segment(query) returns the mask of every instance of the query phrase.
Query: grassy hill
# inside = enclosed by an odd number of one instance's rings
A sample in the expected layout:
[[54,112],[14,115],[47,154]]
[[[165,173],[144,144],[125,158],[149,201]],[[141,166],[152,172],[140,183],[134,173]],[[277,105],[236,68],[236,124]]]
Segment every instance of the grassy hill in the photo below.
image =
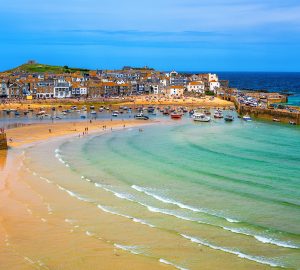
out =
[[10,72],[8,73],[15,72],[21,71],[31,73],[43,73],[47,72],[48,73],[71,73],[79,71],[82,72],[87,72],[90,70],[88,69],[77,68],[73,68],[66,66],[55,66],[42,64],[36,63],[27,63],[7,71],[4,72]]

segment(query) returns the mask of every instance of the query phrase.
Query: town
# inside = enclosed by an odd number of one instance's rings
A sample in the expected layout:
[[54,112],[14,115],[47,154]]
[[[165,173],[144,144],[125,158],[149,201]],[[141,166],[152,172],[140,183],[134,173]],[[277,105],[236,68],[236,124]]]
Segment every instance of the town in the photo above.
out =
[[[127,66],[120,70],[111,70],[77,71],[70,73],[67,66],[64,73],[38,72],[30,72],[20,69],[16,69],[9,72],[0,73],[1,87],[0,97],[10,99],[62,99],[66,98],[89,99],[94,99],[114,97],[122,97],[147,94],[162,95],[173,97],[181,97],[186,93],[191,93],[199,95],[209,94],[214,96],[219,91],[228,87],[228,81],[219,81],[217,74],[182,74],[175,71],[169,72],[165,72],[157,71],[149,67],[137,68]],[[39,66],[35,61],[29,61],[26,65],[32,65]]]

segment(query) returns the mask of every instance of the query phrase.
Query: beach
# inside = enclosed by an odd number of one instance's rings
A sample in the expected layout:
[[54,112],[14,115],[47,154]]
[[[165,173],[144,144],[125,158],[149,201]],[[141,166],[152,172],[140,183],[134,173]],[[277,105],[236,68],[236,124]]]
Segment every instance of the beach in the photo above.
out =
[[[290,148],[297,149],[298,132],[290,127],[280,127],[275,124],[255,123],[245,123],[237,119],[234,123],[226,124],[220,120],[215,120],[208,124],[194,124],[187,116],[178,121],[164,120],[147,122],[135,120],[99,120],[33,124],[7,130],[8,138],[12,138],[9,151],[1,152],[0,195],[1,202],[0,239],[0,263],[4,269],[188,269],[243,269],[247,270],[280,268],[297,269],[300,242],[298,226],[298,194],[289,193],[297,185],[296,171],[292,164],[299,159],[298,152],[291,153]],[[286,147],[275,140],[277,135],[283,136],[287,133],[291,134]],[[281,156],[274,155],[274,142]],[[280,220],[267,213],[276,213],[281,216]],[[282,163],[283,157],[295,161]],[[260,136],[253,136],[256,130],[260,130]],[[247,137],[255,138],[251,144]],[[257,172],[251,171],[254,165]]]
[[[24,150],[38,143],[43,143],[60,138],[74,138],[79,139],[94,133],[111,132],[120,129],[141,125],[141,121],[130,121],[95,121],[84,123],[63,123],[31,125],[8,130],[7,136],[13,140],[9,143],[10,151],[1,151],[0,161],[1,171],[0,188],[1,192],[0,247],[0,265],[6,269],[154,269],[170,269],[167,265],[161,265],[153,260],[147,260],[133,255],[113,245],[110,240],[103,239],[81,229],[65,217],[53,215],[50,205],[45,196],[46,194],[58,205],[68,212],[73,209],[79,210],[81,202],[71,197],[67,197],[61,192],[63,188],[55,185],[49,185],[49,181],[45,178],[39,177],[24,166]],[[99,215],[98,222],[105,218],[105,223],[110,223],[109,217],[105,215]],[[106,131],[102,129],[106,125]],[[79,214],[83,214],[80,210]]]

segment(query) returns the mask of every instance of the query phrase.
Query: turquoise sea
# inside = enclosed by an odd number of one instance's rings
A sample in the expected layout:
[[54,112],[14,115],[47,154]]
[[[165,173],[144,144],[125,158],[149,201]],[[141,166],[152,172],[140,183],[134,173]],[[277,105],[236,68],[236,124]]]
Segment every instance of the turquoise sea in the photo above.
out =
[[[132,253],[159,259],[163,262],[171,263],[179,269],[218,269],[206,267],[212,262],[222,265],[222,269],[267,269],[275,267],[300,270],[300,128],[281,124],[262,122],[244,122],[238,118],[232,123],[226,123],[222,120],[215,120],[210,123],[195,123],[187,117],[179,121],[165,121],[143,127],[142,133],[137,127],[84,138],[65,141],[51,150],[59,162],[64,164],[87,188],[81,189],[76,185],[73,190],[71,180],[63,179],[69,191],[80,199],[90,200],[100,211],[132,221],[157,232],[145,243],[138,232],[123,227],[121,239],[114,239],[116,247]],[[95,196],[94,192],[89,194],[89,189],[104,192],[105,196]],[[56,170],[56,178],[60,176]]]

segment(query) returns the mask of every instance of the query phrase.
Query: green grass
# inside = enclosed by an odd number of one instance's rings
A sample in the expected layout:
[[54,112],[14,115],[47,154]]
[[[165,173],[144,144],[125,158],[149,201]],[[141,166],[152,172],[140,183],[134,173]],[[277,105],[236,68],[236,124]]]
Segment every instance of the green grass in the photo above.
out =
[[37,64],[24,64],[20,66],[7,71],[5,72],[12,72],[21,71],[31,73],[56,73],[54,74],[63,73],[73,73],[78,71],[81,72],[87,72],[91,71],[89,69],[75,68],[71,68],[67,66],[56,66],[41,64],[35,63]]

